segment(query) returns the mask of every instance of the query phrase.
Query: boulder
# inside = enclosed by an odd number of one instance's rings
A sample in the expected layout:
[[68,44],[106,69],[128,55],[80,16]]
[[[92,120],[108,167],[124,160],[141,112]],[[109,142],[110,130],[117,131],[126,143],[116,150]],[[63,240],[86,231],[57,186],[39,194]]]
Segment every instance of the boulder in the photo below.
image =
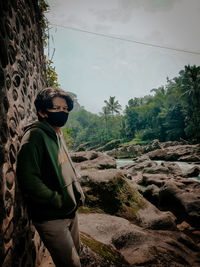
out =
[[177,176],[182,176],[182,174],[183,174],[181,169],[179,165],[177,163],[171,162],[163,162],[162,161],[161,166],[167,167],[165,168],[168,168],[169,172],[170,173],[174,176],[176,177]]
[[138,157],[144,155],[142,154],[146,154],[153,160],[177,161],[183,161],[200,163],[200,144],[193,145],[185,144],[181,143],[183,142],[166,142],[162,143],[157,140],[153,140],[152,142],[145,146],[136,145],[132,145],[124,146],[108,151],[108,155],[109,155],[116,158],[125,158]]
[[195,187],[190,187],[190,191],[189,188],[187,192],[184,187],[181,188],[176,185],[173,181],[167,181],[164,186],[160,189],[159,194],[159,201],[160,201],[159,205],[166,210],[171,210],[179,219],[180,220],[184,220],[188,222],[190,224],[195,227],[200,228],[200,184],[198,183],[197,182]]
[[116,139],[112,140],[104,145],[100,147],[97,147],[99,148],[95,150],[102,151],[108,151],[113,149],[119,147],[121,140],[119,139]]
[[200,172],[200,168],[197,166],[195,166],[193,167],[187,171],[182,175],[185,177],[195,177],[199,176]]
[[140,180],[140,184],[143,185],[150,185],[152,184],[157,186],[160,187],[164,185],[166,181],[173,178],[173,176],[170,172],[169,168],[165,166],[157,165],[156,165],[149,168],[144,168],[142,174],[142,179]]
[[88,267],[94,266],[101,267],[105,267],[110,266],[114,267],[114,266],[118,267],[123,266],[129,266],[128,262],[125,260],[121,253],[116,250],[113,245],[103,243],[93,238],[87,234],[82,232],[80,233],[81,245],[80,256],[81,266]]
[[159,189],[160,191],[159,187],[154,184],[150,184],[152,185],[149,185],[144,189],[142,193],[145,198],[157,207],[158,207],[159,203]]
[[120,170],[110,170],[98,170],[82,171],[81,174],[82,178],[81,183],[85,192],[86,198],[86,206],[93,210],[97,209],[106,213],[119,216],[130,220],[139,224],[146,228],[155,229],[175,229],[175,217],[171,213],[165,212],[161,212],[143,197],[137,190],[129,180],[125,178],[126,173],[125,173]]
[[161,144],[158,139],[153,140],[150,144],[149,142],[148,146],[147,144],[144,151],[146,153],[150,151],[155,151],[153,150],[161,149]]
[[[79,224],[81,233],[99,242],[95,247],[97,251],[97,246],[103,244],[112,246],[114,250],[118,251],[124,259],[124,263],[115,263],[112,265],[99,265],[102,266],[150,266],[154,267],[161,266],[199,266],[199,249],[192,240],[182,233],[178,231],[163,231],[147,230],[130,223],[128,220],[118,217],[105,214],[94,214],[79,214]],[[90,242],[86,244],[90,247]],[[92,250],[94,246],[91,245]]]
[[[170,211],[177,217],[179,222],[185,220],[193,226],[198,228],[200,225],[200,184],[196,181],[189,179],[183,177],[190,177],[197,176],[200,171],[199,167],[194,167],[184,174],[182,172],[180,168],[176,163],[166,162],[161,163],[161,165],[156,164],[156,165],[151,164],[151,167],[147,166],[153,161],[150,161],[148,157],[141,157],[141,159],[136,159],[138,160],[124,167],[124,168],[131,176],[134,182],[142,187],[137,189],[144,197],[158,208],[163,210]],[[143,168],[140,167],[142,163]]]
[[148,153],[149,158],[152,160],[166,160],[168,155],[166,151],[162,149],[158,149],[153,151],[152,151]]
[[74,163],[75,167],[79,170],[90,169],[103,169],[116,168],[116,160],[113,158],[100,152],[90,151],[86,151],[88,152],[76,152],[70,153],[71,158]]
[[91,144],[90,142],[85,142],[87,143],[81,144],[76,148],[77,153],[78,152],[81,151],[85,151],[90,150]]
[[95,159],[102,155],[102,153],[101,152],[91,151],[82,151],[78,152],[70,152],[70,155],[73,162],[79,163],[84,161],[91,160]]
[[[112,168],[114,159],[99,152],[89,151],[74,155],[73,159],[81,175],[81,183],[86,196],[85,206],[79,209],[79,212],[85,212],[80,215],[81,239],[83,243],[81,257],[83,266],[182,266],[198,266],[200,262],[199,253],[200,238],[196,237],[194,239],[197,245],[188,237],[183,232],[189,233],[193,238],[195,233],[199,233],[200,217],[200,184],[191,179],[185,178],[198,173],[198,168],[192,169],[184,174],[176,163],[169,162],[163,162],[160,164],[150,159],[149,153],[136,158],[130,163],[120,169]],[[186,156],[191,146],[187,146],[183,149],[176,145],[163,148],[161,143],[161,150],[165,152],[168,159],[175,157],[180,158],[181,153]],[[194,146],[196,155],[198,154],[198,146]],[[178,222],[179,232],[176,226]]]
[[148,156],[141,156],[143,157],[136,158],[134,162],[131,162],[129,163],[124,166],[120,167],[121,170],[125,170],[131,178],[131,179],[140,183],[142,179],[142,173],[145,168],[157,167],[155,166],[159,165],[155,162],[150,160]]
[[148,201],[145,199],[144,198],[144,203],[145,203],[144,207],[139,209],[136,214],[136,221],[137,225],[138,225],[145,228],[156,230],[172,230],[176,229],[176,217],[170,212],[169,211],[165,212],[161,211],[158,209]]
[[179,157],[179,161],[192,162],[196,162],[194,163],[199,164],[200,162],[200,155],[185,155],[187,156],[183,156]]
[[128,145],[130,146],[124,146],[114,149],[111,150],[107,152],[107,154],[113,157],[118,158],[128,158],[137,157],[143,154],[144,152],[145,147],[138,145],[133,145],[135,146]]
[[160,188],[161,187],[166,184],[164,183],[169,179],[169,175],[165,174],[154,174],[142,173],[142,179],[139,181],[140,185],[145,186],[153,184]]
[[179,142],[177,141],[169,141],[160,143],[162,148],[165,148],[179,145],[183,145],[188,144],[188,142],[184,140],[183,140]]
[[150,167],[148,166],[147,165],[143,171],[143,173],[154,174],[160,174],[160,173],[164,174],[168,174],[170,173],[169,168],[166,167],[161,165],[154,165],[153,167],[153,163]]
[[155,160],[177,161],[198,162],[196,163],[200,162],[200,145],[198,144],[196,145],[182,145],[166,146],[162,145],[162,148],[151,152],[147,153],[150,158],[150,159]]

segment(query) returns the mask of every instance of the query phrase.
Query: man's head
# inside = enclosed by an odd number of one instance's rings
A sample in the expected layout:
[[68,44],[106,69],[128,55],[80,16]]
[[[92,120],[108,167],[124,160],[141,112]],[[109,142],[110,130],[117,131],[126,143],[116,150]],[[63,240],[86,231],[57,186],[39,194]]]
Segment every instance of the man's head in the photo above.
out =
[[38,94],[36,98],[34,103],[37,111],[38,118],[40,121],[44,119],[49,120],[50,120],[53,115],[53,117],[62,115],[62,114],[70,112],[73,108],[73,100],[71,96],[69,94],[62,90],[58,88],[53,87],[49,87],[41,90]]

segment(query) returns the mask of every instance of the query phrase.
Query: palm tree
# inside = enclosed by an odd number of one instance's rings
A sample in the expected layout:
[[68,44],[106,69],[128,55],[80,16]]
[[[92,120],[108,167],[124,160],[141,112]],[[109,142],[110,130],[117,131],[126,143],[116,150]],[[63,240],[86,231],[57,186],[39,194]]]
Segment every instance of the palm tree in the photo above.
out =
[[105,106],[102,108],[102,112],[100,112],[100,116],[104,117],[105,121],[106,133],[108,133],[108,120],[110,113],[110,111],[107,106]]
[[118,101],[117,99],[115,102],[115,96],[111,97],[110,95],[109,101],[105,100],[104,101],[106,104],[106,106],[108,109],[112,114],[113,116],[114,114],[115,113],[119,113],[119,110],[121,110],[121,106]]

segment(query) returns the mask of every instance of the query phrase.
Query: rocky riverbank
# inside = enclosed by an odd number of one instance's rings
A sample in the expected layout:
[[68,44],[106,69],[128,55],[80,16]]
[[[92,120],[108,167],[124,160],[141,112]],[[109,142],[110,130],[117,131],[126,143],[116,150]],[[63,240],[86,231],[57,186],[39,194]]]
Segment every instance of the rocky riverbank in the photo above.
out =
[[[193,174],[197,175],[200,171],[198,167],[192,169],[187,172],[183,173],[177,164],[172,163],[168,161],[160,165],[152,160],[152,150],[138,157],[134,161],[117,170],[114,158],[99,152],[92,151],[71,153],[72,158],[81,176],[80,180],[86,196],[86,202],[84,207],[80,208],[79,212],[79,216],[82,246],[81,258],[82,266],[200,266],[200,183],[189,179]],[[199,145],[192,146],[195,152],[193,155],[189,155],[189,147],[178,144],[179,150],[174,146],[174,153],[180,157],[184,156],[194,156],[192,162],[198,162],[199,152]],[[162,148],[155,148],[167,151],[168,155],[173,150],[162,146]],[[184,150],[186,152],[181,155]]]
[[146,146],[134,145],[124,146],[108,151],[107,154],[115,158],[133,158],[138,157],[144,154],[146,154],[153,160],[176,161],[180,161],[191,162],[200,163],[200,144],[190,145],[191,144],[186,144],[179,142],[168,142],[162,143],[157,140],[155,140]]

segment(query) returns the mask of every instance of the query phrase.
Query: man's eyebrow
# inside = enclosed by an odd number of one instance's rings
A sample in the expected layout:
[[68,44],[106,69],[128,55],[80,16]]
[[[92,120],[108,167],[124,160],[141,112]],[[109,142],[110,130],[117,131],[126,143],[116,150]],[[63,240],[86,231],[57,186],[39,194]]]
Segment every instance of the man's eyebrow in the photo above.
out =
[[53,105],[53,107],[68,107],[68,105],[63,106],[59,105]]

